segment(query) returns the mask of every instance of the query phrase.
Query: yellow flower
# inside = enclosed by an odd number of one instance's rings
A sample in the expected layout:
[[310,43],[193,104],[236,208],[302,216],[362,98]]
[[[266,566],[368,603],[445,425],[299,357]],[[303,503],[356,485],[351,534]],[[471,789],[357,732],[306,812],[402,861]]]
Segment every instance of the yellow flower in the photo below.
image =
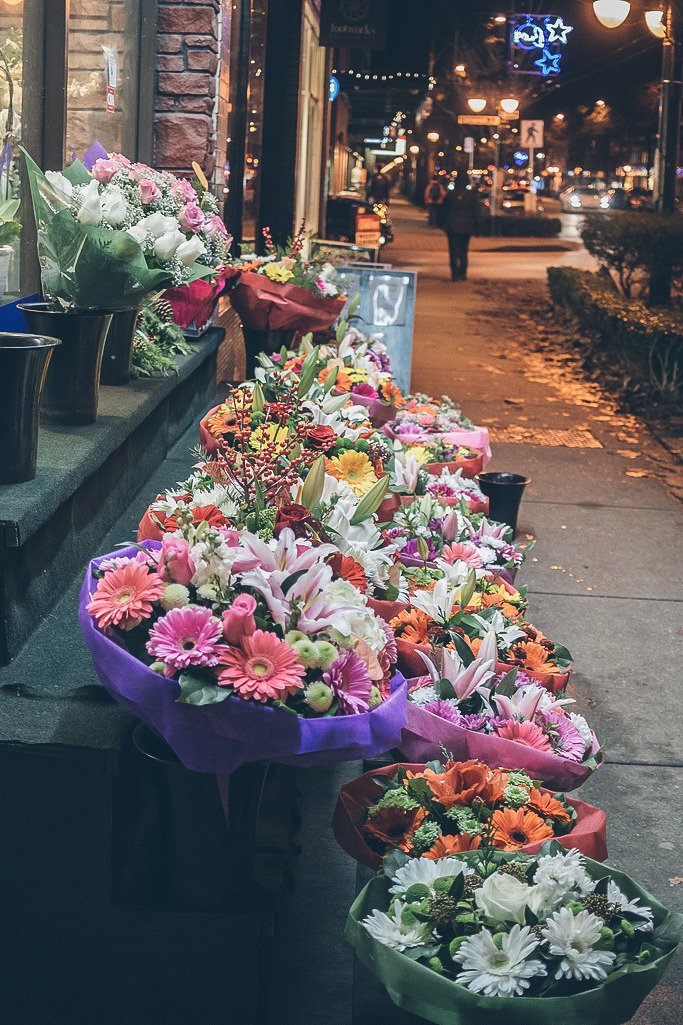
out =
[[410,446],[406,451],[406,455],[412,455],[420,465],[434,460],[430,451],[424,446],[416,445],[414,446]]
[[270,280],[281,283],[286,283],[294,276],[291,270],[278,263],[273,262],[265,265],[264,271],[265,275],[269,277]]
[[275,449],[278,453],[282,451],[288,442],[288,430],[280,425],[271,423],[258,428],[251,433],[249,441],[250,448],[259,451],[267,444],[275,443]]
[[366,382],[368,378],[368,374],[367,370],[360,368],[354,368],[352,367],[347,370],[348,375],[353,383],[359,383]]
[[368,456],[364,453],[347,450],[337,457],[326,461],[327,473],[344,482],[350,487],[356,496],[362,496],[368,492],[378,479]]

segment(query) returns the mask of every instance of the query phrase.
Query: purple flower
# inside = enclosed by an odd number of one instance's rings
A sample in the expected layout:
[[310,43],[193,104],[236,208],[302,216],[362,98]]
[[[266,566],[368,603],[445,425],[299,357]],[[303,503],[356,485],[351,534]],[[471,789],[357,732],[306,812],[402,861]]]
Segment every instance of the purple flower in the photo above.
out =
[[352,650],[346,649],[339,656],[332,665],[329,671],[323,674],[323,680],[332,690],[338,702],[340,712],[347,714],[354,714],[368,711],[371,694],[372,684],[366,665]]
[[464,725],[463,717],[459,710],[453,705],[446,701],[441,700],[437,700],[426,703],[423,707],[425,710],[439,717],[456,725]]
[[560,713],[550,711],[537,714],[536,721],[548,738],[555,753],[565,758],[579,762],[583,760],[586,748],[584,741],[570,719],[566,716]]
[[489,717],[484,714],[471,714],[462,716],[461,722],[460,724],[466,729],[473,731],[484,731],[491,721]]
[[[418,539],[413,538],[404,546],[402,553],[407,556],[420,557],[418,546]],[[428,548],[427,561],[433,561],[439,556],[430,539],[427,543]]]

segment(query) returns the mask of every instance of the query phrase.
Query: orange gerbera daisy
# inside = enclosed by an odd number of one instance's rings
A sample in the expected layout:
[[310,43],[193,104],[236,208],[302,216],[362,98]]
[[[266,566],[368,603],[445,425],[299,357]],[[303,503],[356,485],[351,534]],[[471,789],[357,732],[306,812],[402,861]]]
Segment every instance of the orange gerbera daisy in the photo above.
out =
[[537,671],[552,672],[558,670],[551,665],[548,665],[549,651],[541,644],[534,641],[525,641],[514,645],[515,661],[522,665],[523,668]]
[[466,833],[456,835],[451,835],[441,836],[437,839],[432,847],[422,856],[431,860],[437,860],[444,857],[458,854],[466,851],[478,849],[481,843],[481,837],[477,836],[471,836]]
[[564,805],[550,794],[542,791],[536,788],[530,789],[530,799],[525,808],[535,812],[543,818],[552,818],[562,823],[568,823],[571,817]]
[[544,821],[541,817],[534,812],[522,808],[514,810],[505,807],[494,812],[491,819],[491,824],[493,829],[492,842],[496,847],[505,851],[516,850],[526,845],[542,841],[553,837],[553,830]]
[[379,393],[382,399],[387,403],[397,408],[402,407],[405,403],[405,399],[401,391],[393,381],[385,380],[379,384]]
[[408,852],[412,849],[412,844],[409,838],[421,824],[426,816],[425,808],[407,809],[388,806],[378,809],[368,820],[363,827],[366,833],[382,844]]
[[407,642],[417,644],[429,643],[429,632],[430,621],[428,616],[420,610],[411,608],[402,611],[390,621],[390,625],[398,637]]
[[[350,392],[352,387],[352,381],[348,373],[343,369],[338,367],[337,376],[335,380],[334,389],[343,392]],[[318,377],[319,383],[323,384],[332,371],[333,366],[326,366],[320,373]]]

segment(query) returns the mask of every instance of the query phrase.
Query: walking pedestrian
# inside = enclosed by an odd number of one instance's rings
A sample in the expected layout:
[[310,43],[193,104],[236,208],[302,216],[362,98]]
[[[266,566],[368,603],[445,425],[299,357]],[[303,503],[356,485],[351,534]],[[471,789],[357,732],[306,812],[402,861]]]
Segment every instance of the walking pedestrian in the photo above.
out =
[[446,195],[446,191],[441,182],[435,173],[426,187],[424,195],[424,202],[428,209],[429,219],[429,224],[433,226],[437,226],[438,220],[439,208],[443,203]]
[[465,179],[458,175],[453,188],[449,188],[440,209],[438,225],[446,232],[448,240],[451,275],[452,280],[464,280],[467,276],[470,239],[477,229],[480,216],[480,202],[475,192],[468,187]]
[[371,179],[367,189],[367,198],[369,202],[378,203],[388,203],[391,186],[388,175],[384,174],[380,169]]

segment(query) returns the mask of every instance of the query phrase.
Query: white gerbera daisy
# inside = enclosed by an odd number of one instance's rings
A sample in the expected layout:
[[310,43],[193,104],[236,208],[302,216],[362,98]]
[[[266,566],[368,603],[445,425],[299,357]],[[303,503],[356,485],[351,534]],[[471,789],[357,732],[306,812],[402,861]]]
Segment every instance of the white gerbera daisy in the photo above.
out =
[[404,924],[402,917],[402,913],[405,906],[402,902],[396,900],[392,915],[374,909],[370,915],[364,919],[363,924],[372,937],[383,944],[399,951],[426,943],[430,936],[429,926],[425,923]]
[[529,987],[531,978],[547,975],[547,969],[541,960],[526,960],[538,946],[538,942],[532,935],[530,927],[515,925],[502,937],[500,948],[494,943],[492,933],[485,928],[461,944],[453,959],[464,967],[457,977],[457,982],[476,992],[493,997],[511,997],[520,995]]
[[599,918],[586,910],[574,915],[569,908],[563,907],[549,919],[543,931],[543,935],[551,955],[561,958],[555,977],[582,980],[601,980],[606,978],[616,957],[613,951],[598,950],[592,949],[600,941],[602,922]]
[[607,897],[609,901],[618,905],[622,913],[627,913],[636,916],[642,920],[641,922],[634,922],[633,924],[636,929],[642,931],[651,931],[653,928],[653,914],[651,909],[647,906],[640,903],[639,899],[635,898],[630,901],[614,881],[611,878],[608,882]]
[[446,857],[436,860],[421,858],[411,859],[398,869],[392,877],[393,884],[390,888],[390,893],[403,893],[416,884],[421,884],[433,889],[435,883],[438,879],[457,876],[462,873],[466,875],[471,874],[473,870],[463,861],[454,857]]

